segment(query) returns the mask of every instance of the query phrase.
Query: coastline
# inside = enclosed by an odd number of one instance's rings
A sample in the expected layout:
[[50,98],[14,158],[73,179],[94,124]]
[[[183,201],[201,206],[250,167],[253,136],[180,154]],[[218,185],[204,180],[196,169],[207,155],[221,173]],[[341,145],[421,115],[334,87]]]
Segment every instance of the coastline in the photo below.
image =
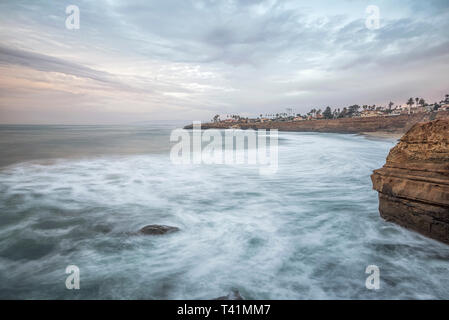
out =
[[[265,122],[251,121],[212,122],[200,124],[202,129],[251,129],[256,130],[263,129],[267,130],[276,129],[280,131],[299,132],[347,133],[352,134],[359,134],[372,137],[379,138],[398,139],[417,123],[435,120],[449,120],[449,111],[440,111],[436,112],[426,112],[410,114],[405,114],[397,116],[387,116],[365,117],[315,120],[293,121],[269,121]],[[193,125],[191,124],[184,127],[184,129],[192,129]]]
[[449,158],[449,120],[436,120],[424,123],[419,123],[412,127],[390,151],[382,168],[374,170],[371,176],[374,190],[378,191],[379,203],[379,210],[381,217],[388,221],[418,232],[426,236],[449,244],[449,166],[447,165]]
[[368,138],[383,139],[396,140],[400,140],[401,138],[405,133],[397,133],[382,131],[378,131],[374,132],[362,132],[359,134]]

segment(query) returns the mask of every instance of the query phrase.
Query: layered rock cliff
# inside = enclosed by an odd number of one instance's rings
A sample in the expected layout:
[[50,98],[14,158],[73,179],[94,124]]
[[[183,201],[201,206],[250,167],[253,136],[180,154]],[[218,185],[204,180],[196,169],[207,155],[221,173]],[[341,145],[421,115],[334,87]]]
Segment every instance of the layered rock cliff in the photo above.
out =
[[[296,121],[276,122],[252,123],[243,123],[245,122],[233,123],[220,122],[214,123],[205,123],[201,125],[203,129],[215,128],[220,129],[224,129],[233,127],[237,127],[243,129],[277,129],[281,131],[314,132],[349,133],[376,132],[397,133],[404,133],[416,123],[438,119],[445,119],[449,120],[449,111],[438,111],[440,112],[426,113],[407,114],[396,116],[384,116],[360,118],[349,118],[326,120]],[[187,125],[184,129],[192,129],[192,125]]]
[[415,124],[400,140],[398,144],[390,151],[386,163],[381,169],[375,170],[371,177],[373,184],[373,188],[379,192],[379,207],[380,215],[387,220],[408,228],[412,229],[432,238],[449,243],[449,120],[437,120],[428,122]]

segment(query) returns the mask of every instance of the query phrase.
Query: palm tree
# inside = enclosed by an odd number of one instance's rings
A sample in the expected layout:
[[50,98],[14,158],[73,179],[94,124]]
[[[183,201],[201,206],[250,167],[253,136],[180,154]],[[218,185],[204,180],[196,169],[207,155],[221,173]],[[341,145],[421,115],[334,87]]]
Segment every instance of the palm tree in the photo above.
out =
[[338,112],[337,109],[334,109],[332,115],[332,116],[335,120],[338,116]]
[[413,106],[415,102],[414,102],[413,98],[410,98],[407,102],[406,104],[410,107],[409,108],[408,113],[410,114],[412,104]]

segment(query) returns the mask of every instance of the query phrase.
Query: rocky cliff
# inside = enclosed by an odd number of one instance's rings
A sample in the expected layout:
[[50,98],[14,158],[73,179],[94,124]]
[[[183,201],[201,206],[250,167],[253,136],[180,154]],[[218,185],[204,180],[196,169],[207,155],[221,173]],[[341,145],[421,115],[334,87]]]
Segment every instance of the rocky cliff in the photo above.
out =
[[415,124],[400,140],[398,144],[390,151],[386,163],[381,169],[375,170],[371,177],[373,184],[373,188],[379,192],[379,207],[380,215],[387,220],[419,232],[434,239],[449,243],[449,120],[436,120],[428,122]]
[[[420,113],[408,115],[407,114],[396,116],[385,116],[361,118],[349,118],[326,120],[295,121],[283,122],[247,123],[227,123],[223,122],[213,123],[205,123],[201,125],[203,129],[213,128],[224,129],[233,127],[237,127],[243,129],[277,129],[281,131],[316,132],[347,133],[377,132],[400,133],[404,133],[416,123],[420,122],[429,121],[436,119],[449,119],[449,111],[442,111],[431,113]],[[193,125],[188,125],[184,129],[191,129]]]

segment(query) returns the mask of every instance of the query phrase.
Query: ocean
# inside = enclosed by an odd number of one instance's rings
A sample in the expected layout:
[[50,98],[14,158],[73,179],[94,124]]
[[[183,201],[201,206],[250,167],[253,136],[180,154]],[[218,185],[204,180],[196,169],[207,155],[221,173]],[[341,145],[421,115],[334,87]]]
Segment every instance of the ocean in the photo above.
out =
[[[279,132],[278,169],[275,174],[261,175],[255,166],[205,164],[175,165],[170,160],[170,132],[181,125],[170,123],[129,126],[0,126],[0,299],[213,299],[237,289],[245,299],[449,299],[449,247],[383,220],[379,217],[377,193],[372,190],[370,174],[385,163],[386,156],[397,141],[386,139],[374,139],[352,134]],[[135,231],[150,223],[180,227],[180,232],[159,236],[134,235]],[[66,286],[66,268],[71,264],[80,269],[80,289],[71,291]],[[371,265],[379,267],[380,288],[372,291],[366,287],[366,268]]]

